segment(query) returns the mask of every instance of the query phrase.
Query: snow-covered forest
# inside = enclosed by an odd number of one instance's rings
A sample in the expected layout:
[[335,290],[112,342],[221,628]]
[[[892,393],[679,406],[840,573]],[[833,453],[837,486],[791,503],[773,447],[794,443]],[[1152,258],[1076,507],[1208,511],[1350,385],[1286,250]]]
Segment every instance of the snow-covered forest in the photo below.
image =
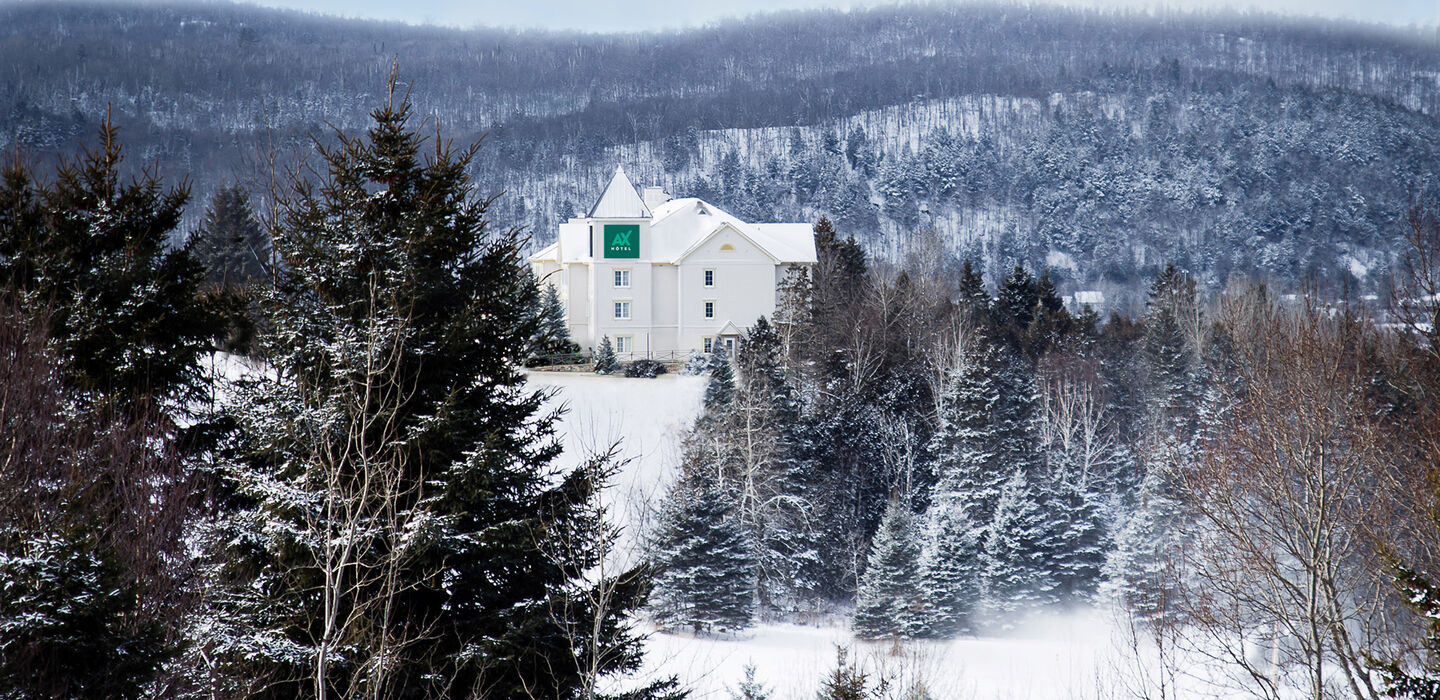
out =
[[1132,313],[1143,307],[1145,283],[1171,261],[1187,268],[1205,288],[1218,289],[1232,272],[1265,274],[1287,282],[1346,277],[1364,290],[1383,291],[1398,261],[1391,231],[1417,197],[1433,196],[1434,180],[1424,166],[1439,157],[1440,63],[1431,32],[1261,15],[1123,14],[1047,7],[973,4],[771,15],[676,33],[593,35],[449,29],[333,19],[239,5],[19,4],[0,7],[0,150],[19,145],[42,157],[74,151],[109,109],[141,162],[190,177],[201,200],[227,182],[242,181],[259,194],[272,184],[271,154],[285,162],[332,126],[361,129],[394,57],[414,80],[416,101],[464,143],[486,134],[487,149],[470,166],[488,192],[507,192],[494,211],[501,223],[524,225],[543,244],[562,220],[593,199],[616,164],[674,194],[705,198],[748,220],[813,221],[823,214],[878,254],[895,260],[909,249],[913,232],[930,228],[992,278],[1048,258],[1061,293],[1097,288]]
[[[1363,699],[1440,697],[1440,198],[1434,187],[1440,61],[1424,37],[1391,29],[1257,17],[1112,15],[1078,10],[976,6],[776,15],[672,34],[616,36],[445,30],[327,19],[238,6],[18,4],[0,10],[0,343],[0,698],[437,698],[922,700],[976,697]],[[582,354],[568,336],[558,293],[529,272],[527,221],[543,232],[589,197],[616,160],[679,193],[703,196],[746,217],[812,221],[819,263],[788,275],[773,317],[752,319],[733,354],[694,355],[683,367]]]

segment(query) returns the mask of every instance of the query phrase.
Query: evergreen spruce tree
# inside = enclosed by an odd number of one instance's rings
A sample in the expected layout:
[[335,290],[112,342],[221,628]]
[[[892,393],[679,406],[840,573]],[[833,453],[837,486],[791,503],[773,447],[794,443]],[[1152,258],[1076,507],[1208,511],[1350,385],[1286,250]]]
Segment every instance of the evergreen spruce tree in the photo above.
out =
[[999,358],[994,370],[994,383],[997,400],[993,403],[992,426],[994,444],[995,466],[1005,475],[1017,469],[1024,471],[1028,479],[1038,477],[1043,466],[1042,440],[1039,428],[1039,415],[1037,411],[1039,396],[1035,381],[1033,364],[1013,354]]
[[[297,182],[274,237],[278,279],[261,300],[267,327],[257,346],[271,371],[248,378],[237,390],[232,412],[241,429],[222,466],[231,506],[205,534],[210,551],[207,609],[192,624],[194,646],[218,680],[214,693],[277,697],[388,695],[398,697],[575,697],[600,674],[622,673],[638,665],[642,648],[626,617],[645,602],[648,580],[641,568],[596,580],[586,577],[606,553],[607,535],[594,496],[611,470],[601,461],[564,473],[551,464],[558,451],[541,395],[525,390],[520,367],[528,341],[536,334],[535,294],[516,231],[493,231],[466,175],[475,147],[457,151],[412,130],[409,100],[395,101],[393,76],[389,103],[374,112],[370,131],[322,149],[324,182]],[[641,697],[660,692],[665,682],[638,691]]]
[[1035,280],[1022,266],[1018,266],[999,283],[994,304],[995,325],[1004,338],[1019,339],[1028,330],[1033,319],[1039,296]]
[[570,337],[563,303],[554,284],[545,284],[538,308],[539,328],[533,343],[532,354],[538,357],[550,357],[574,352],[576,347]]
[[1143,349],[1147,378],[1148,410],[1152,429],[1183,442],[1191,438],[1195,429],[1196,410],[1201,393],[1197,386],[1199,361],[1185,336],[1183,324],[1198,313],[1194,280],[1170,265],[1153,280],[1149,293]]
[[761,316],[741,340],[736,362],[736,389],[725,423],[714,427],[731,445],[732,458],[721,463],[734,472],[725,478],[737,491],[741,520],[756,547],[759,599],[763,608],[786,611],[815,591],[817,562],[815,535],[808,515],[813,505],[809,464],[801,448],[802,432],[800,402],[782,359],[781,341],[773,326]]
[[991,344],[982,339],[976,343],[962,367],[948,378],[942,400],[940,424],[930,449],[936,456],[938,481],[932,501],[936,505],[962,504],[974,514],[973,519],[988,524],[1006,472],[997,470],[999,455],[994,414],[1001,399],[995,377],[999,355]]
[[988,322],[989,318],[991,299],[985,285],[982,272],[974,266],[969,258],[963,261],[958,284],[958,301],[963,314],[968,318],[973,326]]
[[0,177],[0,284],[16,292],[26,312],[46,321],[52,350],[63,360],[60,369],[67,385],[80,392],[82,400],[104,399],[128,410],[196,397],[202,385],[198,358],[212,348],[212,340],[223,331],[222,321],[199,297],[205,270],[187,249],[174,249],[168,244],[180,221],[189,195],[185,187],[167,189],[150,173],[122,185],[119,171],[123,156],[116,129],[107,119],[101,130],[103,147],[60,165],[53,183],[41,185],[22,161],[14,160]]
[[1056,583],[1051,575],[1046,557],[1053,551],[1046,515],[1023,470],[1017,469],[1005,483],[983,546],[983,561],[982,590],[985,622],[993,629],[1004,630],[1010,628],[1026,615],[1053,603]]
[[1133,612],[1142,619],[1162,620],[1169,614],[1173,594],[1173,568],[1178,562],[1180,504],[1174,500],[1161,470],[1149,468],[1141,481],[1135,506],[1116,534],[1113,549],[1109,552],[1104,567],[1104,580],[1100,588],[1101,595]]
[[53,180],[45,183],[18,157],[0,171],[0,436],[0,585],[0,695],[11,697],[135,698],[145,693],[176,649],[166,625],[180,606],[165,594],[184,574],[180,528],[193,505],[191,476],[172,455],[193,455],[208,421],[188,407],[204,388],[200,359],[223,327],[200,293],[204,270],[187,251],[169,246],[189,194],[184,187],[166,189],[149,170],[125,184],[118,173],[123,159],[115,128],[107,119],[101,130],[102,147],[61,163]]
[[980,538],[988,524],[975,522],[963,504],[951,502],[932,506],[927,514],[930,522],[922,555],[921,586],[925,603],[924,622],[921,636],[944,639],[974,631],[973,617],[975,605],[980,593],[980,575],[983,570]]
[[613,345],[607,335],[602,337],[601,343],[594,354],[594,372],[603,375],[613,374],[620,371],[621,367],[616,355]]
[[1059,346],[1076,330],[1076,324],[1066,309],[1049,275],[1049,271],[1045,270],[1036,285],[1036,304],[1033,319],[1024,336],[1024,346],[1030,357],[1038,357],[1047,353]]
[[707,479],[697,475],[682,479],[670,490],[660,512],[657,527],[650,544],[652,560],[658,572],[651,607],[659,624],[672,629],[688,629],[694,632],[745,629],[752,624],[755,611],[755,560],[751,545],[737,518],[729,496]]
[[921,595],[919,563],[919,538],[909,508],[898,498],[892,498],[872,545],[858,592],[852,627],[857,635],[868,638],[897,638],[917,636],[924,626],[925,605]]
[[923,573],[926,597],[926,635],[948,637],[969,630],[973,605],[980,587],[981,551],[1002,488],[1004,471],[999,470],[994,414],[999,398],[993,370],[999,358],[993,346],[982,338],[974,347],[962,367],[948,378],[943,396],[940,423],[929,450],[934,454],[938,476],[928,509]]
[[728,355],[722,350],[717,350],[709,355],[707,361],[709,379],[704,396],[704,405],[711,411],[720,411],[728,408],[734,400],[735,394],[735,375]]
[[191,251],[206,268],[206,280],[210,285],[225,288],[245,286],[266,277],[270,256],[270,241],[251,209],[248,193],[237,184],[223,185],[212,195],[208,209],[199,229],[192,236]]
[[1047,537],[1051,550],[1046,557],[1050,576],[1055,582],[1054,594],[1058,603],[1064,606],[1080,606],[1093,602],[1097,588],[1101,581],[1109,546],[1105,512],[1100,495],[1093,486],[1083,483],[1074,469],[1053,466],[1045,495],[1041,500],[1045,508],[1050,531]]

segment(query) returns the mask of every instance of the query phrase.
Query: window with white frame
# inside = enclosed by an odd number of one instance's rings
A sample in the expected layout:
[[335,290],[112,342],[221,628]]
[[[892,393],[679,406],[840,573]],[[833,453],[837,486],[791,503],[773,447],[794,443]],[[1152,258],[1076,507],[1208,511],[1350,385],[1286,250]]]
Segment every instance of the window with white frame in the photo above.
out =
[[614,276],[613,283],[615,288],[630,288],[630,269],[615,269],[613,272]]
[[704,281],[704,286],[708,288],[715,286],[715,269],[706,269],[703,271]]
[[616,300],[614,303],[614,318],[618,320],[627,320],[631,318],[631,302],[628,300]]
[[711,300],[706,300],[704,303],[704,318],[709,319],[715,319],[715,301]]
[[708,354],[714,352],[714,338],[708,336],[703,338],[704,352]]
[[617,335],[615,339],[615,351],[618,353],[628,353],[633,352],[633,336],[625,335]]

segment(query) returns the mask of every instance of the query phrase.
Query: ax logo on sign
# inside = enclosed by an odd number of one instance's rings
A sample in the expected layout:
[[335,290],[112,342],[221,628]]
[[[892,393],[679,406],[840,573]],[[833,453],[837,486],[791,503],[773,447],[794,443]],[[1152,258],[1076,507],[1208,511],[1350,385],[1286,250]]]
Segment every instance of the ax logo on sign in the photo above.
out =
[[634,224],[624,224],[622,225],[606,225],[604,228],[605,258],[639,258],[639,226]]

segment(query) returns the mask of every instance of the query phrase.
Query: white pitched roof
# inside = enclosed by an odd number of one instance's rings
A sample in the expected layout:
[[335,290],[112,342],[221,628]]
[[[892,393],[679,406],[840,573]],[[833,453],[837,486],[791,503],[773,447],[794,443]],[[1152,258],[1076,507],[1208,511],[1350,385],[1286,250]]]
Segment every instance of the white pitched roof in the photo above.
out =
[[529,259],[534,262],[559,262],[559,241],[556,241],[537,252],[531,255]]
[[656,209],[651,223],[652,253],[654,261],[679,262],[721,229],[728,227],[736,231],[780,264],[817,262],[812,226],[804,223],[770,224],[749,224],[707,202],[694,198],[683,198],[670,201]]
[[[646,206],[620,167],[590,212],[588,219],[621,218],[650,219],[649,243],[650,261],[660,263],[679,263],[722,230],[734,230],[778,264],[815,264],[817,257],[812,226],[804,223],[747,223],[709,203],[696,198],[674,199],[658,206],[652,211]],[[586,219],[573,219],[559,226],[557,245],[548,246],[530,257],[533,262],[556,261],[566,263],[588,261],[591,257],[589,237],[591,222]]]
[[617,166],[615,173],[588,214],[589,218],[651,218],[651,212],[623,171],[622,167]]

